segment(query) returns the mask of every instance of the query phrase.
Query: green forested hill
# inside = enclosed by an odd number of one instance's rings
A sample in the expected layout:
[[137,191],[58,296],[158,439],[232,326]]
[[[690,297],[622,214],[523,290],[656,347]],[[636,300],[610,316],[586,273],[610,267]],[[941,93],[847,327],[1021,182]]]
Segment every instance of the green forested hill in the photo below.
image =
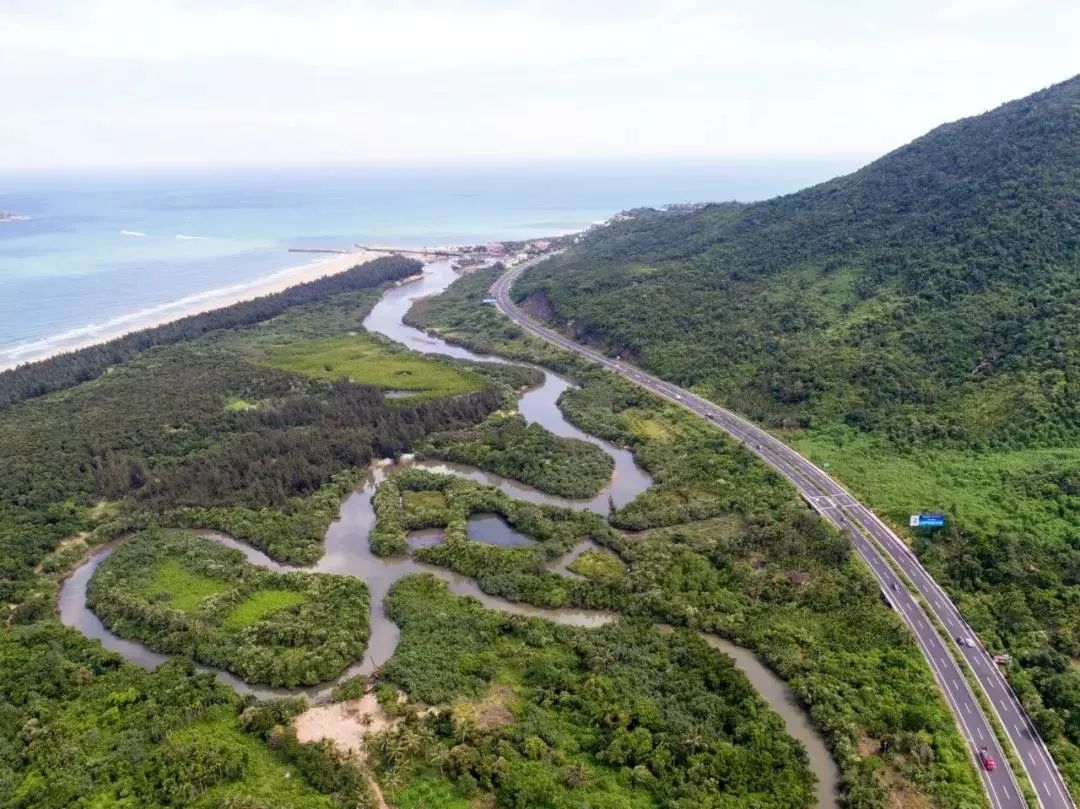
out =
[[546,293],[558,319],[672,379],[690,384],[770,424],[840,422],[902,442],[962,445],[1057,445],[1080,433],[1080,283],[1080,81],[1079,77],[980,116],[945,125],[858,171],[792,195],[750,205],[713,205],[692,213],[635,213],[634,218],[594,232],[571,252],[520,280],[517,295]]
[[912,512],[937,508],[948,515],[945,531],[911,537],[918,555],[950,592],[988,649],[1011,652],[1018,663],[1008,675],[1061,762],[1080,766],[1080,672],[1080,76],[980,116],[944,125],[852,174],[785,197],[748,205],[712,205],[693,211],[637,211],[589,234],[567,253],[523,275],[514,294],[570,332],[744,413],[776,431],[847,484],[897,526]]

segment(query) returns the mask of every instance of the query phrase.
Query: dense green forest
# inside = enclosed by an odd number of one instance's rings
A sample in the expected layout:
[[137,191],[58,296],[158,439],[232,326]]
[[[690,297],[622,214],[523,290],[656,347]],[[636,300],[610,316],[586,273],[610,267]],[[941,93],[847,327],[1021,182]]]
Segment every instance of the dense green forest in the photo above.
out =
[[0,803],[12,809],[65,809],[72,806],[133,808],[164,807],[275,809],[322,809],[367,805],[367,786],[348,762],[328,745],[300,745],[288,727],[288,718],[302,707],[295,700],[258,709],[207,674],[195,674],[191,664],[177,659],[148,674],[51,620],[28,625],[9,626],[0,631]]
[[[1080,215],[1080,76],[980,116],[945,125],[856,172],[792,195],[750,205],[712,205],[698,211],[633,211],[627,219],[590,232],[580,245],[520,278],[514,294],[574,334],[760,421],[824,464],[901,528],[912,512],[940,509],[950,518],[945,532],[912,538],[920,557],[952,594],[989,648],[1010,652],[1019,663],[1009,676],[1061,760],[1080,770],[1080,508],[1076,483],[1080,470]],[[484,315],[461,312],[455,329]]]
[[521,415],[495,414],[484,422],[471,429],[436,434],[419,444],[416,450],[420,455],[473,466],[527,483],[544,492],[570,498],[584,499],[594,496],[610,482],[614,465],[613,459],[597,446],[582,440],[555,436],[538,424],[526,425]]
[[[367,769],[326,743],[300,744],[289,724],[303,706],[297,699],[257,706],[192,670],[191,658],[232,670],[253,681],[308,682],[331,675],[361,652],[366,635],[367,590],[356,579],[300,573],[277,574],[253,568],[236,552],[175,528],[220,527],[283,560],[308,563],[321,553],[321,537],[371,458],[406,452],[433,436],[462,436],[509,404],[512,393],[539,381],[535,370],[423,359],[369,335],[353,335],[380,290],[341,291],[288,307],[265,320],[152,347],[84,383],[16,403],[0,413],[0,441],[13,461],[0,470],[3,499],[3,597],[12,606],[0,634],[0,804],[22,807],[82,805],[240,807],[371,806]],[[732,795],[767,794],[776,805],[805,805],[810,781],[798,750],[725,657],[689,639],[665,640],[648,631],[623,678],[669,654],[665,667],[637,684],[643,700],[671,688],[665,678],[686,674],[686,695],[713,706],[699,721],[705,734],[726,716],[718,747],[701,746],[696,758],[670,758],[662,745],[643,762],[645,733],[680,733],[685,717],[667,703],[667,716],[637,715],[622,729],[593,721],[587,706],[550,715],[557,724],[504,726],[501,738],[472,735],[477,754],[453,765],[436,755],[403,787],[401,807],[426,790],[477,790],[520,805],[578,783],[588,794],[616,793],[643,807],[706,789],[710,773],[726,773]],[[519,600],[618,604],[613,578],[565,579],[546,566],[584,536],[616,547],[617,535],[598,515],[522,503],[468,481],[417,471],[391,477],[378,496],[398,488],[400,525],[441,525],[451,539],[416,554],[433,563],[470,570],[486,589],[499,590],[511,579],[522,584]],[[60,580],[95,544],[125,536],[101,565],[88,588],[92,607],[119,633],[186,658],[145,673],[57,623],[52,614]],[[536,543],[516,550],[453,540],[469,514],[498,513]],[[514,425],[497,438],[507,458],[521,459],[519,443],[544,452],[569,475],[565,457],[581,449]],[[976,805],[959,799],[971,774],[962,769],[940,793],[943,805]],[[383,392],[402,389],[400,377],[430,377],[420,396],[389,400]],[[431,656],[446,650],[446,637],[435,632],[419,639]],[[505,745],[520,742],[507,778],[497,775]],[[555,761],[569,780],[560,786],[537,771]],[[750,771],[738,763],[760,752],[775,765]],[[640,627],[603,641],[610,646],[636,644]],[[497,553],[440,557],[460,544]],[[885,793],[867,774],[867,800],[876,807]],[[577,473],[590,487],[598,472],[584,463]],[[557,580],[571,582],[570,593],[548,598]],[[493,635],[469,640],[475,648],[498,645]],[[445,596],[452,610],[472,611],[471,604]],[[582,640],[566,650],[584,662]],[[328,350],[321,364],[311,350],[319,344]],[[696,681],[717,686],[707,698]],[[434,727],[441,746],[450,738]]]
[[522,809],[545,807],[624,809],[757,806],[803,808],[811,800],[813,779],[801,748],[784,733],[779,717],[767,710],[744,676],[690,631],[663,635],[646,623],[621,622],[596,630],[583,630],[484,609],[477,602],[448,595],[443,583],[430,576],[412,576],[396,584],[387,601],[388,613],[403,629],[400,646],[381,679],[430,704],[451,704],[451,708],[427,720],[438,754],[417,745],[405,748],[414,755],[401,756],[402,741],[393,730],[373,744],[382,776],[400,785],[409,782],[400,770],[425,770],[436,755],[443,758],[442,773],[465,798],[492,792],[500,806]]
[[235,673],[247,682],[294,687],[329,680],[363,656],[369,633],[367,620],[369,601],[366,585],[355,577],[297,572],[275,573],[247,563],[242,552],[184,532],[150,531],[125,539],[100,565],[90,581],[86,602],[110,629],[121,636],[136,640],[157,651],[182,656]]

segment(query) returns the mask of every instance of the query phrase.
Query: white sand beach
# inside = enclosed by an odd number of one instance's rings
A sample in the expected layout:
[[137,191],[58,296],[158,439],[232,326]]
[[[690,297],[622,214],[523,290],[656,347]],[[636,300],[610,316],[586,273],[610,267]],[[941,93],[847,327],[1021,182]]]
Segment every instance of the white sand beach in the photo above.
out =
[[[382,252],[356,250],[341,254],[334,254],[274,272],[257,280],[218,288],[115,318],[99,324],[94,324],[20,346],[18,351],[0,355],[0,370],[35,361],[110,340],[125,334],[277,292],[298,284],[343,272],[353,267],[386,255]],[[431,257],[402,250],[401,255],[423,261],[431,261]]]

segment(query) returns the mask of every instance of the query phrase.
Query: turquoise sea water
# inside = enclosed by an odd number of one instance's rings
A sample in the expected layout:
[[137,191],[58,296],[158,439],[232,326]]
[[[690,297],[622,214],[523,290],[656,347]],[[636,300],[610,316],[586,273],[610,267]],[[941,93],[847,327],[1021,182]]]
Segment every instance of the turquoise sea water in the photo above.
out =
[[319,170],[169,171],[0,177],[0,209],[30,217],[24,221],[0,222],[0,369],[71,343],[137,326],[178,301],[195,301],[222,288],[254,282],[271,273],[318,257],[288,252],[289,247],[347,247],[355,243],[422,246],[534,237],[576,230],[628,208],[677,202],[763,198],[792,191],[854,167],[855,162],[769,162],[732,165],[647,164],[643,165]]

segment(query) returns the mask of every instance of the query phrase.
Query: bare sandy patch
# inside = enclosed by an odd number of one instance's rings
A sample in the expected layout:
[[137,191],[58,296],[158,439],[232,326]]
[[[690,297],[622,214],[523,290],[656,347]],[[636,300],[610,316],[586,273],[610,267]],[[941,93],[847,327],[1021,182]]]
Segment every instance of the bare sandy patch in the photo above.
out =
[[513,691],[508,685],[497,684],[490,687],[487,693],[478,701],[461,698],[456,700],[453,705],[453,714],[455,721],[471,724],[481,730],[514,724],[515,717],[510,707],[516,697]]
[[363,742],[366,737],[393,726],[401,720],[387,714],[379,704],[373,691],[358,699],[313,707],[298,715],[293,721],[298,740],[305,743],[329,738],[340,750],[363,755]]

